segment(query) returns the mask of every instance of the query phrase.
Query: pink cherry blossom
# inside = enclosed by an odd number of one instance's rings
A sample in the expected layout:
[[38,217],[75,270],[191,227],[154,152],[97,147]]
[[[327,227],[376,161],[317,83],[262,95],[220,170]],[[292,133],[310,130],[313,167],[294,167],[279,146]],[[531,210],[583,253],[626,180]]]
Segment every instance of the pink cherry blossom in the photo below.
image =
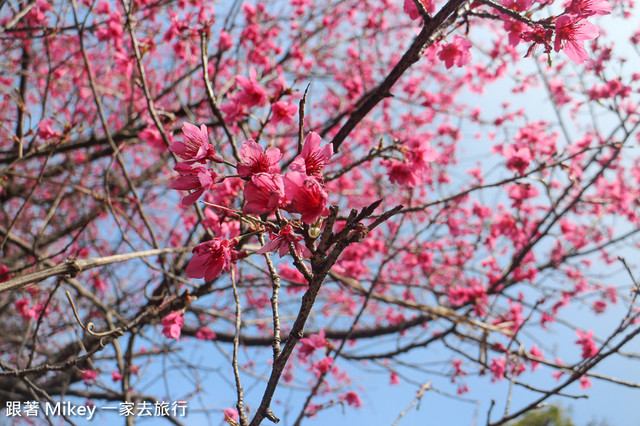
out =
[[187,276],[191,278],[203,278],[208,282],[220,276],[223,270],[228,271],[234,259],[233,250],[238,240],[229,240],[218,238],[198,244],[193,250],[194,257],[190,261],[186,269]]
[[585,390],[591,387],[592,387],[592,383],[588,377],[589,376],[583,375],[579,377],[580,388],[583,390]]
[[123,376],[120,372],[116,371],[112,371],[111,376],[112,376],[112,380],[113,382],[117,382],[121,380],[122,380]]
[[340,399],[346,401],[348,405],[358,408],[362,406],[362,403],[359,396],[356,392],[350,391],[340,397]]
[[96,38],[100,41],[108,41],[112,40],[116,41],[120,40],[122,35],[124,32],[122,21],[122,18],[119,12],[115,12],[110,14],[105,27],[105,25],[99,27],[95,32]]
[[394,371],[390,373],[390,380],[389,384],[393,386],[401,384],[398,374]]
[[590,330],[585,333],[580,330],[575,331],[579,339],[574,342],[582,346],[582,358],[585,359],[593,357],[598,353],[598,349],[593,339],[593,331]]
[[[418,9],[413,0],[404,0],[404,4],[403,8],[405,13],[409,15],[410,19],[415,20],[421,17],[420,16]],[[429,14],[433,14],[435,11],[435,4],[433,0],[417,0],[421,2]]]
[[81,377],[83,381],[87,384],[91,384],[91,383],[95,382],[96,379],[98,375],[98,371],[96,370],[83,370],[81,374]]
[[296,117],[294,117],[298,110],[298,106],[296,104],[283,101],[279,101],[272,104],[272,123],[275,124],[281,122],[286,125],[294,123]]
[[287,212],[298,213],[302,215],[301,220],[306,223],[314,223],[319,217],[328,215],[328,209],[325,207],[329,196],[322,186],[316,179],[297,172],[288,172],[284,179],[285,192],[287,200],[291,202],[286,207]]
[[510,46],[517,46],[522,40],[522,35],[528,27],[525,23],[513,19],[505,15],[500,15],[504,22],[503,26],[506,32],[507,31],[509,35],[508,40]]
[[52,126],[53,124],[53,119],[47,119],[41,120],[38,126],[38,130],[37,134],[41,139],[46,140],[52,139],[60,136],[62,134],[59,132],[54,130]]
[[408,162],[402,162],[394,160],[384,160],[380,163],[387,168],[390,182],[397,184],[405,185],[410,188],[419,184],[421,180],[419,176],[418,169],[414,167]]
[[312,364],[312,371],[315,376],[318,377],[329,372],[333,363],[333,359],[328,356],[321,360],[316,362]]
[[522,32],[521,36],[522,40],[532,43],[526,52],[525,57],[531,56],[535,51],[537,46],[540,45],[544,46],[544,52],[548,54],[551,52],[551,40],[553,35],[553,31],[551,29],[547,29],[540,25],[535,25],[531,30]]
[[217,154],[209,142],[207,127],[203,124],[199,127],[186,122],[183,124],[182,131],[185,138],[185,142],[176,141],[171,144],[169,149],[179,157],[190,162],[197,161],[201,163],[206,163],[206,160],[211,160],[219,163],[223,163],[223,158]]
[[420,140],[420,141],[411,145],[409,150],[405,155],[406,159],[411,163],[412,167],[421,173],[429,173],[430,171],[431,163],[435,162],[439,157],[438,151],[432,148],[427,140]]
[[612,9],[611,6],[607,0],[572,0],[565,12],[571,14],[583,17],[596,16],[601,16],[610,14]]
[[311,253],[307,247],[299,243],[298,241],[303,240],[303,237],[295,235],[291,226],[292,225],[285,225],[280,231],[277,236],[270,241],[256,252],[261,254],[271,252],[278,250],[280,258],[289,253],[290,247],[292,245],[296,255],[302,258],[307,258],[311,257]]
[[230,420],[237,421],[239,417],[238,412],[236,409],[232,408],[227,408],[222,410],[225,417],[225,421],[229,422],[226,420],[227,416]]
[[262,88],[257,80],[257,76],[255,68],[250,68],[249,78],[241,75],[236,75],[236,83],[241,87],[241,91],[236,94],[235,99],[238,103],[246,106],[250,108],[257,105],[263,105],[267,99],[267,94],[263,88]]
[[162,319],[161,323],[163,327],[162,334],[164,334],[167,338],[179,340],[181,329],[185,321],[183,315],[183,311],[173,311]]
[[322,147],[320,147],[322,140],[320,136],[314,132],[309,132],[305,138],[301,154],[294,159],[290,166],[290,170],[305,173],[309,176],[322,177],[322,170],[328,163],[333,153],[333,147],[331,144],[327,144]]
[[22,317],[26,321],[33,320],[37,319],[38,315],[37,311],[34,307],[30,307],[30,301],[26,298],[22,298],[13,303],[16,310]]
[[4,282],[9,280],[10,278],[9,268],[6,265],[0,264],[0,283]]
[[217,337],[216,336],[215,332],[210,329],[206,327],[202,327],[196,332],[195,337],[200,340],[213,340]]
[[[535,344],[531,346],[530,352],[532,356],[542,359],[544,357],[543,354],[542,350],[540,350]],[[540,366],[539,362],[533,361],[531,361],[531,372],[536,371],[534,370]]]
[[581,19],[584,18],[573,16],[563,15],[556,19],[556,31],[554,49],[558,53],[561,49],[574,63],[582,63],[588,60],[588,55],[584,47],[584,41],[592,39],[597,37],[599,33],[598,29],[595,25]]
[[313,354],[316,350],[324,348],[328,346],[328,343],[325,334],[324,330],[320,330],[317,334],[313,334],[306,338],[302,338],[299,343],[301,344],[299,353],[301,358],[306,359],[309,355]]
[[493,375],[491,382],[499,381],[503,380],[505,376],[506,370],[506,357],[500,357],[498,358],[493,358],[491,361],[490,370]]
[[150,124],[152,125],[147,126],[144,130],[139,133],[139,138],[143,141],[148,145],[154,148],[159,149],[164,149],[166,146],[162,137],[160,133],[155,126],[156,125]]
[[503,154],[507,160],[506,167],[511,170],[516,171],[521,175],[524,174],[532,158],[530,150],[528,148],[524,147],[517,148],[512,145],[507,145],[503,151]]
[[225,115],[225,121],[233,123],[243,116],[247,114],[246,107],[245,105],[238,102],[235,98],[231,98],[228,102],[222,105],[220,109]]
[[513,207],[518,207],[523,204],[524,200],[537,197],[540,194],[536,187],[529,183],[524,184],[514,184],[507,187],[508,195],[510,199],[514,200]]
[[254,175],[262,172],[271,173],[278,173],[279,169],[278,164],[282,156],[281,151],[277,148],[273,147],[269,148],[265,152],[262,147],[250,139],[243,143],[240,153],[240,157],[244,163],[237,163],[237,169],[238,175],[244,178],[249,178]]
[[256,214],[260,215],[266,213],[272,212],[283,205],[285,200],[285,190],[282,175],[274,175],[267,173],[259,173],[252,176],[250,181],[245,184],[244,193],[246,203],[243,209],[243,213],[248,214]]
[[182,206],[189,206],[195,203],[198,199],[205,191],[210,189],[216,184],[220,183],[225,179],[225,175],[219,175],[212,169],[207,169],[202,166],[191,167],[188,163],[178,163],[174,168],[181,176],[177,178],[168,186],[172,189],[181,190],[191,190],[195,191],[182,198]]
[[458,67],[461,67],[467,64],[471,61],[471,54],[470,50],[472,43],[468,40],[462,37],[455,35],[452,43],[444,44],[442,45],[438,54],[439,59],[445,62],[446,69],[452,68],[454,64]]

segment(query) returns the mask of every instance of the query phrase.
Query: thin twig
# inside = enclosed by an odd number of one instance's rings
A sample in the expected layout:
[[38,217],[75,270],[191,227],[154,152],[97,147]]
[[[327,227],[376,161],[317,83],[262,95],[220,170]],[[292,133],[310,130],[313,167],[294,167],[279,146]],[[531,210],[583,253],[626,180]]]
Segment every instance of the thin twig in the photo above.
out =
[[303,137],[304,125],[305,111],[306,99],[310,84],[308,84],[306,88],[302,98],[299,103],[299,114],[298,137],[298,147],[297,152],[299,156],[302,152],[303,144]]
[[202,32],[201,35],[201,61],[203,72],[203,78],[206,89],[206,92],[210,107],[213,113],[218,120],[229,140],[233,153],[234,158],[238,161],[241,161],[238,149],[235,143],[235,140],[228,127],[221,112],[215,96],[213,90],[209,76],[208,67],[208,50],[207,45],[208,39],[206,33]]
[[401,412],[391,426],[396,426],[398,423],[413,407],[423,397],[425,392],[431,388],[431,382],[429,381],[420,388],[416,396],[408,406]]
[[[270,274],[272,285],[272,296],[270,300],[272,308],[273,324],[274,332],[272,345],[274,361],[278,358],[281,352],[281,337],[280,322],[278,308],[278,298],[281,280],[270,257],[270,253],[265,253],[264,256]],[[262,232],[259,236],[260,243],[264,246],[265,242]]]
[[240,300],[236,285],[234,268],[231,268],[230,274],[236,306],[235,321],[235,332],[233,344],[233,357],[232,364],[235,378],[237,395],[237,402],[236,406],[239,414],[240,424],[244,426],[248,425],[248,421],[244,406],[243,393],[243,389],[239,373],[238,360],[238,351],[241,327],[241,313],[242,313]]

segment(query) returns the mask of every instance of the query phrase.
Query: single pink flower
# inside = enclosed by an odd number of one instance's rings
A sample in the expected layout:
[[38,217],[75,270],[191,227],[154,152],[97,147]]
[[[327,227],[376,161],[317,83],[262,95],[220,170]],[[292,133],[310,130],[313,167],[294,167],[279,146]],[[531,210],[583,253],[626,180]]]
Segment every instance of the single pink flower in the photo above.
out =
[[215,332],[206,327],[202,327],[196,332],[195,337],[200,340],[213,340],[217,337],[216,336]]
[[269,173],[279,173],[278,163],[283,155],[278,148],[272,147],[264,151],[260,145],[250,139],[243,143],[240,153],[240,157],[244,163],[237,163],[237,174],[243,178],[249,178],[254,175],[262,172]]
[[298,107],[296,104],[283,101],[279,101],[272,104],[272,123],[276,124],[277,123],[281,122],[286,125],[294,123],[294,115],[298,112]]
[[467,372],[462,369],[462,365],[463,361],[460,359],[456,359],[452,360],[452,365],[454,369],[453,377],[459,377],[466,376]]
[[320,145],[322,141],[321,137],[316,132],[309,132],[305,138],[301,154],[294,159],[290,166],[290,170],[305,173],[309,176],[322,177],[322,170],[328,163],[333,153],[333,146],[330,144],[326,144],[321,149]]
[[462,67],[471,61],[471,54],[470,50],[472,43],[468,40],[462,37],[455,35],[452,43],[442,45],[438,55],[439,59],[445,62],[446,69],[452,68],[454,64],[458,67]]
[[311,257],[311,253],[307,247],[298,243],[298,241],[303,240],[303,236],[298,236],[294,234],[293,229],[290,225],[285,225],[280,231],[278,235],[256,252],[262,254],[278,250],[280,258],[289,253],[290,245],[292,244],[296,255],[302,258],[307,258]]
[[81,374],[81,377],[83,381],[87,384],[89,384],[94,383],[98,374],[98,370],[83,370]]
[[556,31],[554,49],[558,53],[561,49],[574,63],[582,63],[588,60],[588,55],[584,47],[584,41],[596,38],[599,34],[598,29],[595,25],[583,20],[582,17],[562,15],[558,17],[555,23],[556,27]]
[[207,127],[203,124],[199,128],[192,124],[186,122],[183,124],[182,131],[185,138],[184,142],[174,141],[168,149],[184,160],[191,162],[195,162],[206,163],[206,159],[221,163],[225,160],[218,154],[209,143]]
[[236,409],[232,408],[227,408],[222,410],[225,417],[225,422],[226,420],[229,424],[233,424],[228,422],[227,418],[232,420],[236,423],[239,418],[238,412]]
[[274,175],[267,173],[259,173],[252,176],[251,180],[245,184],[244,195],[247,202],[243,209],[243,213],[248,214],[256,214],[260,215],[265,213],[272,212],[277,208],[284,204],[285,198],[285,188],[283,183],[283,179],[281,175]]
[[392,160],[384,160],[380,163],[388,169],[388,175],[391,183],[406,185],[409,187],[413,187],[420,183],[420,179],[418,175],[418,170],[409,163]]
[[579,378],[580,388],[583,390],[585,390],[591,387],[592,387],[592,383],[589,378],[585,375],[583,375]]
[[222,51],[226,50],[232,47],[233,46],[233,42],[232,38],[229,34],[229,33],[223,30],[220,32],[219,41],[219,49]]
[[516,171],[522,176],[525,172],[527,167],[532,159],[530,149],[525,147],[517,148],[512,145],[508,145],[503,151],[503,154],[507,160],[506,164],[507,168],[511,170]]
[[507,189],[509,198],[515,201],[512,205],[517,208],[523,204],[524,200],[534,198],[538,196],[539,192],[536,187],[528,183],[517,183],[508,186]]
[[222,105],[220,109],[224,113],[227,122],[234,122],[241,118],[245,116],[247,112],[244,104],[239,103],[235,97],[229,99],[229,102]]
[[312,364],[312,370],[315,376],[318,377],[329,372],[333,363],[333,359],[328,356],[317,362]]
[[0,283],[3,282],[7,281],[10,279],[9,268],[5,265],[1,265],[0,263]]
[[522,40],[533,43],[529,47],[524,57],[528,57],[532,55],[535,51],[538,45],[544,45],[544,52],[548,54],[551,52],[551,39],[553,35],[553,31],[550,29],[546,29],[540,25],[535,25],[531,30],[522,32],[521,36]]
[[163,327],[162,333],[168,338],[172,338],[178,340],[180,336],[181,332],[181,328],[185,322],[182,311],[173,311],[168,315],[161,320]]
[[41,139],[46,140],[52,139],[60,136],[61,134],[53,129],[52,125],[53,123],[53,119],[49,118],[41,121],[38,125],[38,130],[37,134]]
[[491,362],[490,370],[493,375],[492,382],[499,381],[503,380],[505,376],[506,370],[506,357],[500,357],[498,358],[493,358]]
[[350,391],[340,397],[340,399],[346,401],[348,405],[358,408],[362,406],[362,403],[359,396],[356,392]]
[[298,213],[302,215],[301,220],[306,223],[314,223],[319,217],[328,215],[328,210],[326,206],[328,195],[319,182],[315,178],[296,172],[288,172],[284,178],[284,182],[286,198],[290,203],[286,208],[287,212]]
[[111,9],[110,4],[106,1],[100,1],[102,2],[98,3],[94,10],[95,13],[100,14],[109,14],[111,13]]
[[22,317],[26,321],[30,321],[28,320],[34,319],[34,320],[38,317],[38,313],[34,307],[30,307],[30,303],[28,299],[22,298],[13,303],[16,310]]
[[138,137],[147,144],[147,145],[157,149],[164,149],[165,145],[160,133],[154,125],[149,125],[143,130],[139,133]]
[[324,348],[328,346],[328,342],[325,336],[325,332],[321,329],[318,334],[311,334],[308,338],[304,338],[300,339],[300,357],[305,360],[307,357],[315,352],[315,350]]
[[239,103],[248,107],[252,107],[258,105],[263,105],[267,99],[267,95],[265,91],[258,82],[256,72],[254,68],[251,68],[249,78],[241,75],[236,75],[236,83],[241,87],[241,91],[233,98]]
[[[418,19],[420,16],[418,9],[415,4],[413,0],[404,0],[404,12],[407,13],[412,20]],[[419,0],[424,6],[428,13],[432,14],[435,10],[435,4],[433,1]]]
[[[544,355],[543,357],[543,353],[535,344],[531,347],[530,351],[531,355],[537,358],[543,359]],[[535,361],[531,361],[531,371],[533,372],[539,366],[539,362]]]
[[429,143],[425,141],[421,141],[410,148],[410,150],[404,155],[407,159],[417,171],[424,172],[429,172],[431,163],[435,162],[439,157],[438,151],[432,148]]
[[116,371],[112,371],[111,376],[112,376],[112,380],[113,382],[117,382],[121,380],[122,380],[123,376],[120,372]]
[[590,330],[584,333],[580,330],[575,331],[579,339],[574,342],[582,346],[582,358],[585,359],[593,357],[598,354],[598,349],[593,339],[593,331]]
[[611,6],[607,0],[572,0],[570,4],[566,9],[565,12],[583,17],[607,15],[611,13]]
[[177,178],[168,186],[172,189],[181,190],[191,190],[195,191],[182,198],[181,204],[184,206],[189,206],[195,203],[200,196],[207,190],[211,189],[214,185],[220,183],[225,179],[225,175],[219,175],[214,171],[201,166],[192,167],[186,163],[178,163],[174,168],[181,176]]
[[503,21],[504,30],[508,32],[508,41],[509,45],[514,47],[518,45],[522,39],[522,35],[529,27],[524,23],[520,21],[517,21],[505,15],[499,15]]
[[193,249],[194,256],[190,261],[186,269],[187,276],[191,278],[203,278],[207,281],[211,281],[221,275],[223,269],[228,271],[234,259],[233,252],[233,248],[237,242],[235,239],[231,240],[216,238],[215,239],[199,244]]
[[398,374],[396,372],[392,371],[390,375],[390,382],[389,384],[393,386],[401,384]]

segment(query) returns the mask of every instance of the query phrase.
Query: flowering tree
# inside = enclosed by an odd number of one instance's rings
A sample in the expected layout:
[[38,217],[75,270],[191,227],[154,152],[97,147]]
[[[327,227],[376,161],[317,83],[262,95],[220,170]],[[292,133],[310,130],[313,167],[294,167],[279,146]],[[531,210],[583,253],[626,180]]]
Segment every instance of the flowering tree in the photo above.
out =
[[[640,36],[604,32],[632,16],[632,1],[422,0],[224,2],[133,0],[57,0],[0,1],[1,88],[0,217],[0,394],[3,404],[79,400],[95,406],[110,402],[129,404],[132,409],[183,398],[192,410],[204,410],[233,425],[275,422],[287,411],[294,425],[338,406],[361,408],[365,392],[353,379],[353,367],[367,364],[392,384],[415,382],[418,396],[395,414],[400,419],[429,390],[464,396],[472,393],[471,376],[486,376],[486,382],[511,383],[504,410],[488,412],[488,424],[506,423],[577,384],[587,390],[595,379],[637,388],[640,383],[613,376],[600,364],[607,358],[638,358],[625,347],[639,334],[636,277],[640,196],[640,159],[633,148],[638,138],[638,77],[628,64]],[[585,312],[617,320],[603,335],[583,325]],[[416,355],[438,364],[437,373],[424,372]],[[510,404],[512,394],[526,388],[529,399]],[[573,337],[551,344],[554,334],[568,330]],[[285,388],[299,395],[295,402],[281,400]],[[167,420],[181,423],[176,412],[162,411]],[[552,379],[538,386],[538,376]]]

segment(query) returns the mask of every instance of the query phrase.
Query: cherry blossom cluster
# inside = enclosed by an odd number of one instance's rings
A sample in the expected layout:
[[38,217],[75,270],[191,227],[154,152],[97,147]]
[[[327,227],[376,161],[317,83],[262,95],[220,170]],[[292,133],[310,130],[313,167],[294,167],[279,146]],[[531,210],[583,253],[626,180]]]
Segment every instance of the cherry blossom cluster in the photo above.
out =
[[[597,26],[587,21],[589,17],[609,14],[612,10],[607,0],[572,0],[563,13],[554,20],[555,30],[548,26],[536,25],[532,28],[522,22],[516,21],[512,18],[504,16],[505,22],[505,28],[509,33],[509,42],[513,47],[521,41],[533,43],[528,50],[526,56],[530,56],[537,45],[543,45],[545,53],[550,53],[552,49],[551,43],[553,37],[553,51],[558,52],[563,51],[574,63],[585,63],[588,59],[588,54],[584,47],[584,41],[594,39],[599,35]],[[533,0],[510,0],[502,1],[504,5],[518,12],[527,12],[533,5]]]
[[[193,191],[182,198],[182,206],[191,206],[208,190],[215,190],[216,185],[222,183],[227,176],[240,177],[245,181],[243,190],[245,202],[241,215],[254,215],[262,217],[283,210],[295,215],[300,214],[299,221],[305,224],[312,224],[329,213],[326,205],[328,198],[322,172],[333,154],[332,144],[321,145],[321,137],[315,132],[308,133],[299,154],[293,159],[286,174],[280,174],[281,151],[273,146],[265,150],[257,143],[251,139],[244,142],[239,153],[241,161],[234,164],[225,162],[210,144],[205,124],[199,127],[185,122],[183,126],[184,141],[172,143],[169,149],[184,161],[177,164],[173,169],[180,175],[169,185],[171,189]],[[216,238],[196,246],[193,250],[194,256],[186,268],[187,276],[211,281],[221,275],[223,270],[228,271],[237,258],[246,254],[233,250],[239,240]],[[301,258],[311,257],[311,251],[299,242],[304,238],[295,234],[294,228],[284,220],[277,234],[272,234],[272,240],[258,251],[259,254],[277,250],[282,258],[290,249]],[[241,81],[245,89],[238,96],[242,103],[254,105],[261,102],[261,92],[251,89],[253,77]],[[235,167],[236,175],[226,175],[204,166],[209,161]]]
[[[2,299],[9,315],[2,322],[12,335],[26,331],[32,345],[5,339],[3,361],[21,375],[29,357],[47,380],[96,350],[98,340],[84,332],[83,351],[59,343],[91,321],[99,332],[127,326],[120,318],[129,318],[137,328],[154,327],[172,344],[202,348],[232,341],[235,306],[237,344],[273,347],[273,361],[261,357],[266,351],[246,347],[239,360],[244,378],[263,376],[266,364],[288,384],[309,382],[309,396],[299,415],[308,417],[337,405],[358,407],[370,401],[350,390],[349,363],[372,360],[392,386],[414,374],[401,358],[361,339],[393,337],[407,354],[440,343],[457,348],[443,368],[454,393],[473,395],[477,373],[499,385],[526,379],[525,371],[555,376],[559,389],[576,380],[584,389],[591,385],[583,366],[604,360],[599,342],[607,341],[578,320],[558,355],[576,358],[565,363],[532,343],[565,326],[579,304],[602,318],[629,304],[628,289],[598,272],[617,262],[617,243],[634,245],[640,221],[640,162],[631,151],[638,134],[638,74],[621,72],[628,58],[594,23],[605,14],[624,15],[632,0],[488,0],[256,1],[226,2],[134,0],[120,4],[103,0],[38,0],[0,9],[0,43],[8,53],[2,65],[0,107],[7,125],[2,127],[0,283],[68,261],[120,254],[125,240],[134,251],[165,250],[141,292],[141,270],[114,266],[111,275],[99,268],[76,275],[83,286],[64,280],[79,310],[74,320],[62,292],[35,285]],[[95,358],[95,366],[78,363],[74,380],[99,399],[106,381],[118,383],[115,390],[136,399],[138,363],[146,348],[136,345],[130,355]],[[322,135],[298,133],[296,90],[309,84],[303,129],[322,129]],[[180,207],[166,203],[167,147],[178,158],[169,185]],[[545,59],[561,51],[555,67],[532,68],[536,47]],[[245,411],[259,417],[270,407],[258,407],[253,396],[245,400]],[[541,94],[554,108],[532,108],[528,98]],[[21,389],[6,371],[0,387]],[[120,167],[107,167],[114,141]],[[241,423],[242,409],[228,409],[224,415]],[[636,305],[630,305],[629,328],[639,322]],[[187,285],[169,274],[182,272],[195,281]],[[283,364],[278,345],[293,350]],[[640,31],[626,35],[639,48]],[[200,224],[212,239],[202,243]],[[53,357],[58,352],[74,355],[64,360]],[[143,368],[147,376],[166,369]],[[73,21],[75,7],[85,26]],[[337,208],[327,212],[328,195]],[[197,244],[190,257],[180,252]],[[182,141],[173,138],[182,125]]]
[[[574,63],[585,63],[588,59],[588,54],[584,47],[584,41],[596,38],[599,33],[597,26],[587,21],[587,18],[611,14],[611,7],[607,0],[572,0],[563,13],[552,21],[555,28],[551,24],[550,20],[545,20],[531,27],[524,21],[501,13],[500,16],[509,35],[509,44],[514,47],[522,41],[532,43],[525,56],[529,57],[538,45],[544,46],[545,53],[549,54],[553,48],[556,52],[563,51]],[[451,43],[442,43],[437,57],[445,63],[446,69],[454,66],[461,67],[469,63],[471,59],[470,49],[473,44],[465,38],[455,35]],[[502,6],[519,13],[525,13],[531,10],[534,4],[534,0],[501,0]],[[413,0],[404,0],[404,10],[413,20],[421,17]],[[430,14],[434,12],[434,1],[419,0]]]

